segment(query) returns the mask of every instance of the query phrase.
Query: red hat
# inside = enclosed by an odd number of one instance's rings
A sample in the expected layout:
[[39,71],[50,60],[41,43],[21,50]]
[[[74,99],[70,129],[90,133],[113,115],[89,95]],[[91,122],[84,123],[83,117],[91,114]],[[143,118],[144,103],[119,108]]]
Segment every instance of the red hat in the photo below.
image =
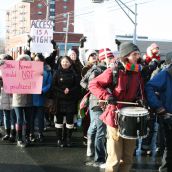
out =
[[[114,56],[110,49],[108,48],[102,48],[104,49],[100,49],[99,52],[99,59],[100,61],[105,59],[107,54],[107,58],[114,57]],[[105,54],[106,52],[106,56]]]

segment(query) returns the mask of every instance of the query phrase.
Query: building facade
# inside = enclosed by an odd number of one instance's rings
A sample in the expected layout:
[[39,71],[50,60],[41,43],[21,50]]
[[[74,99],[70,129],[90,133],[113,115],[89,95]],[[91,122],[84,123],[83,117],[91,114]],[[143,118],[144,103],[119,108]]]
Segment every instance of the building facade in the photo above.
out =
[[74,0],[20,0],[22,1],[18,3],[8,10],[6,14],[6,21],[7,25],[6,34],[6,52],[11,54],[15,57],[23,52],[24,49],[26,49],[28,36],[30,33],[30,21],[33,20],[47,20],[45,19],[52,20],[54,23],[54,34],[53,38],[60,46],[59,45],[60,49],[63,55],[65,44],[65,38],[67,34],[69,38],[67,41],[67,47],[68,49],[72,47],[73,46],[78,46],[79,39],[81,38],[82,34],[75,34],[74,31]]

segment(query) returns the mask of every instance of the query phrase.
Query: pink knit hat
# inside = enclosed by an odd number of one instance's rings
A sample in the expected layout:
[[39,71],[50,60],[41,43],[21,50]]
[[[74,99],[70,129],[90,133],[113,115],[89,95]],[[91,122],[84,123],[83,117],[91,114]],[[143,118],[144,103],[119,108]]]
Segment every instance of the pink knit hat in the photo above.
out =
[[105,59],[107,54],[107,58],[114,57],[114,56],[110,49],[108,48],[102,48],[104,49],[100,49],[99,52],[99,59],[100,61]]
[[156,48],[160,48],[159,47],[156,43],[152,43],[150,46],[150,50],[152,50]]

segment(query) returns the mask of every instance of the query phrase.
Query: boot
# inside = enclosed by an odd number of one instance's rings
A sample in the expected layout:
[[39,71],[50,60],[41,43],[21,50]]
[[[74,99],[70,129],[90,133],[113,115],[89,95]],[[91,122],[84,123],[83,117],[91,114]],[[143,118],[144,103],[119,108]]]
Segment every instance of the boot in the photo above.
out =
[[9,140],[10,136],[10,128],[6,129],[5,128],[6,135],[3,137],[2,138],[3,141],[5,141]]
[[30,137],[30,129],[28,128],[26,128],[25,139],[26,146],[29,146],[31,144]]
[[60,147],[64,147],[62,140],[62,128],[58,128],[56,129],[57,141],[57,146]]
[[88,137],[87,140],[87,157],[92,157],[94,154],[94,143],[92,139],[90,138],[92,137]]
[[71,139],[73,128],[72,129],[68,129],[67,127],[66,131],[67,129],[67,138],[66,143],[67,147],[71,147],[72,143],[71,145]]
[[22,137],[22,130],[18,130],[17,133],[17,146],[22,148],[26,147],[26,144],[23,142]]
[[38,142],[41,143],[44,141],[44,137],[42,133],[38,133]]
[[16,129],[11,129],[11,132],[9,140],[10,142],[14,143],[16,139]]
[[67,136],[66,138],[67,134],[66,124],[63,124],[62,136],[62,140],[65,147],[66,146],[66,142]]

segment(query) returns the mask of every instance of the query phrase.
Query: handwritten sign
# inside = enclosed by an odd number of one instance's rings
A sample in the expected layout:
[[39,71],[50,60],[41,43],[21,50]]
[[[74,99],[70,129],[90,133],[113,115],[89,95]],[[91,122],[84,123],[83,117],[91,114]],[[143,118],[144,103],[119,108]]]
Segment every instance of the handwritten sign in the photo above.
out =
[[41,94],[42,89],[43,75],[43,64],[42,62],[22,61],[12,61],[8,60],[1,66],[0,70],[1,68],[3,83],[4,91],[7,93],[30,94]]
[[30,34],[32,38],[31,45],[30,43],[30,48],[31,52],[40,53],[51,53],[53,50],[53,44],[52,46],[51,41],[53,38],[53,21],[39,20],[32,20],[31,23],[31,30]]

